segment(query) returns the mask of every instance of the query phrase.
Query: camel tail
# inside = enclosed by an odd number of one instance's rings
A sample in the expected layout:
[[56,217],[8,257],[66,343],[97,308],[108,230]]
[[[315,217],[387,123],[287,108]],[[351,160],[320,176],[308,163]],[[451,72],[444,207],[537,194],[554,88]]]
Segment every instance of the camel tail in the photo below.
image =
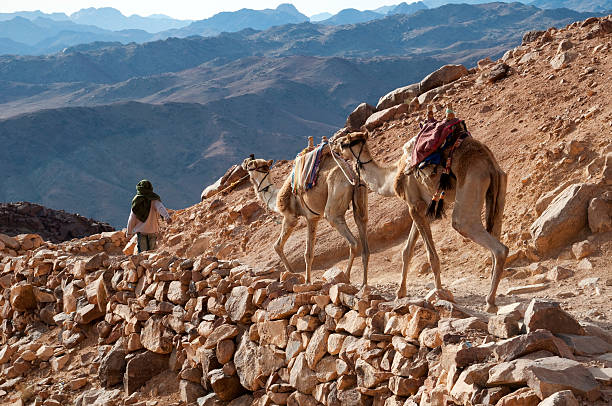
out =
[[498,168],[491,171],[491,181],[486,194],[486,230],[499,239],[501,235],[503,212],[505,204],[505,200],[507,181],[507,174]]

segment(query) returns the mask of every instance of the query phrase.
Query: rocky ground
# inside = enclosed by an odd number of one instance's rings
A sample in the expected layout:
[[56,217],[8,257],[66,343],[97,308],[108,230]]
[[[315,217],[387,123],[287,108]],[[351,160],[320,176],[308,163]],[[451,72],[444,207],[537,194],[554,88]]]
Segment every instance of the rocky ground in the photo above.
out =
[[[158,251],[126,257],[120,251],[126,242],[122,232],[109,232],[55,245],[33,235],[16,239],[2,235],[0,326],[0,403],[30,405],[91,404],[312,405],[603,405],[612,402],[611,266],[612,248],[612,103],[612,20],[593,19],[526,37],[525,43],[495,62],[484,61],[452,82],[416,96],[404,88],[382,98],[377,113],[361,118],[370,134],[373,151],[381,164],[389,164],[400,157],[402,144],[417,132],[418,104],[433,103],[438,111],[450,100],[475,137],[484,141],[493,151],[509,178],[502,242],[511,248],[495,316],[482,313],[488,282],[487,253],[452,230],[447,219],[435,223],[432,230],[442,259],[443,281],[450,291],[441,297],[431,292],[431,277],[421,244],[411,270],[408,298],[397,300],[393,295],[400,269],[399,251],[410,223],[404,202],[370,193],[370,238],[372,250],[370,287],[358,290],[361,274],[358,262],[350,279],[342,271],[348,249],[336,232],[321,221],[316,256],[315,282],[306,284],[301,273],[282,272],[271,246],[279,231],[278,215],[265,212],[246,183],[173,214],[176,221],[166,228]],[[301,225],[286,246],[297,271],[301,266],[305,231]],[[278,185],[290,169],[289,162],[280,162],[273,169],[272,178]]]

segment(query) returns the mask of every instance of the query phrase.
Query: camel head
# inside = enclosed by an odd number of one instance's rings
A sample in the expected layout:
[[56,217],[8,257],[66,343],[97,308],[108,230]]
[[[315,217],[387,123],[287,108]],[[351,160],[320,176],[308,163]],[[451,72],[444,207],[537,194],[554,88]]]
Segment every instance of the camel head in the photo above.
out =
[[241,165],[243,169],[247,170],[248,172],[255,171],[262,172],[264,173],[269,172],[271,167],[273,163],[273,160],[256,159],[251,156],[251,157],[245,159]]
[[338,139],[340,150],[341,156],[345,159],[352,159],[358,156],[360,152],[364,147],[368,139],[368,134],[364,132],[353,132],[355,133],[350,133]]

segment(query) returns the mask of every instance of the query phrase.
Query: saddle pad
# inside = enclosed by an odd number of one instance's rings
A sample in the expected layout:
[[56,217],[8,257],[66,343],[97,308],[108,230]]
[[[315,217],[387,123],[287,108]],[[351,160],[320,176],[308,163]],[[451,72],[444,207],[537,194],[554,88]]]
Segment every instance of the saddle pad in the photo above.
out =
[[323,153],[323,149],[329,144],[323,143],[318,145],[315,149],[303,155],[298,155],[295,160],[293,169],[291,174],[292,180],[292,189],[294,193],[301,193],[310,189],[316,185],[317,176]]
[[421,130],[418,135],[412,153],[411,164],[413,167],[417,165],[434,152],[443,144],[446,139],[453,131],[453,126],[460,122],[460,119],[454,119],[442,121],[430,120],[423,123]]

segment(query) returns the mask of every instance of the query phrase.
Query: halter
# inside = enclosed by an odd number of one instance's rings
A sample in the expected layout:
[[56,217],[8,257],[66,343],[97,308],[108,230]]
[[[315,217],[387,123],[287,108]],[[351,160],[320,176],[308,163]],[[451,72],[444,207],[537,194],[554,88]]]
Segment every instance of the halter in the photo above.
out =
[[[251,169],[247,168],[247,172],[257,172],[265,174],[257,186],[257,193],[267,193],[272,185],[272,182],[266,186],[262,188],[261,186],[266,179],[270,173],[271,166],[264,164],[264,165]],[[265,201],[266,205],[266,210],[268,209],[270,201],[273,195],[271,192],[270,195]],[[251,161],[255,159],[251,158]]]
[[[358,186],[366,187],[366,185],[362,184],[361,179],[361,170],[365,164],[372,163],[373,159],[368,160],[370,161],[361,161],[360,157],[363,151],[366,141],[362,138],[357,139],[346,143],[341,143],[340,145],[342,149],[350,148],[349,149],[356,160],[356,170],[358,177],[359,182]],[[352,148],[352,147],[359,144],[361,144],[360,150],[356,155]]]

